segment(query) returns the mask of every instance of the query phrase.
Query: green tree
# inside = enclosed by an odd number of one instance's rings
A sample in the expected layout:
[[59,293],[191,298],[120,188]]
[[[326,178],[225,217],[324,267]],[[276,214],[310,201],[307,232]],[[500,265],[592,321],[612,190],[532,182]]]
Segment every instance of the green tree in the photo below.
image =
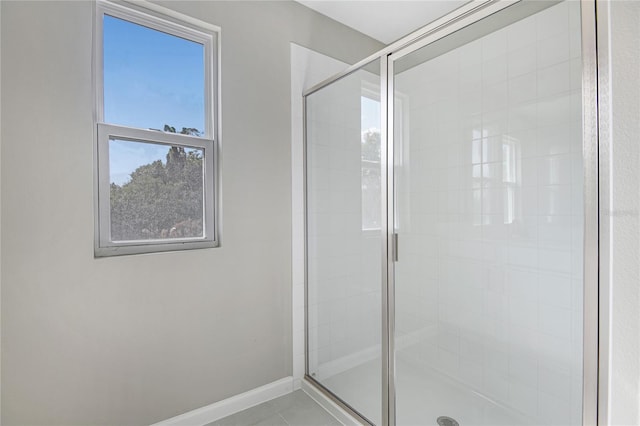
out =
[[[200,136],[203,134],[198,129],[194,128],[189,128],[183,127],[181,131],[179,133],[181,134],[195,136]],[[176,133],[176,128],[165,124],[163,130],[164,132],[175,133]]]
[[[129,181],[122,185],[112,183],[110,188],[111,208],[111,238],[118,241],[129,240],[192,237],[202,236],[203,212],[203,160],[201,151],[196,149],[186,149],[181,146],[172,146],[168,148],[165,164],[159,160],[141,166],[132,172]],[[192,128],[183,128],[180,133],[198,136],[201,132]],[[175,128],[165,125],[164,131],[175,133]]]

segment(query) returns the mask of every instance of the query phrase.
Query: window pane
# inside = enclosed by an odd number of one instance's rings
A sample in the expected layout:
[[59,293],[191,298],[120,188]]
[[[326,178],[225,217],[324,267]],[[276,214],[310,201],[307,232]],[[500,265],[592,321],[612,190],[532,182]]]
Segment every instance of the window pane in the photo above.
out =
[[198,135],[203,134],[205,129],[205,107],[204,45],[104,14],[103,26],[104,60],[104,121],[107,123],[146,129],[153,129]]
[[109,166],[111,226],[111,237],[113,241],[120,241],[203,237],[203,183],[204,151],[199,148],[188,148],[116,139],[109,139]]

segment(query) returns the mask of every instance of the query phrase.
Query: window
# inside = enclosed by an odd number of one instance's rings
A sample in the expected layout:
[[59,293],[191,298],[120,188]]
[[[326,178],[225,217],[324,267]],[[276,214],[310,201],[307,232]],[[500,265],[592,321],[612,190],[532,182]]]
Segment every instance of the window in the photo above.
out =
[[96,129],[97,138],[96,209],[96,233],[95,256],[106,256],[211,247],[217,246],[216,198],[217,116],[216,90],[217,62],[217,29],[205,24],[196,27],[189,22],[138,8],[101,1],[97,3],[95,63],[97,88]]

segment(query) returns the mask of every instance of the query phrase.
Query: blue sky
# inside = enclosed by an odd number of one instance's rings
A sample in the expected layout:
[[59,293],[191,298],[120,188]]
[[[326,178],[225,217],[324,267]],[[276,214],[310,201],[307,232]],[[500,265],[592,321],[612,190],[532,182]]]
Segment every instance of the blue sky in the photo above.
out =
[[[163,129],[165,124],[175,127],[178,132],[184,127],[191,127],[203,132],[205,119],[204,106],[204,47],[200,44],[173,36],[113,17],[104,15],[104,121],[108,123],[146,129]],[[164,162],[168,147],[130,142],[114,141],[110,143],[111,181],[121,185],[127,181],[130,173],[139,166],[160,159]]]

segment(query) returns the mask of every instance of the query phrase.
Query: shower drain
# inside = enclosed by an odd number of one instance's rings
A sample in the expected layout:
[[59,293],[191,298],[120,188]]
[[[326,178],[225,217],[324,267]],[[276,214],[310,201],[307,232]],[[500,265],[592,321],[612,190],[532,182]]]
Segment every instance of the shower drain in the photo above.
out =
[[455,419],[445,416],[441,416],[436,419],[438,426],[459,426],[459,424]]

